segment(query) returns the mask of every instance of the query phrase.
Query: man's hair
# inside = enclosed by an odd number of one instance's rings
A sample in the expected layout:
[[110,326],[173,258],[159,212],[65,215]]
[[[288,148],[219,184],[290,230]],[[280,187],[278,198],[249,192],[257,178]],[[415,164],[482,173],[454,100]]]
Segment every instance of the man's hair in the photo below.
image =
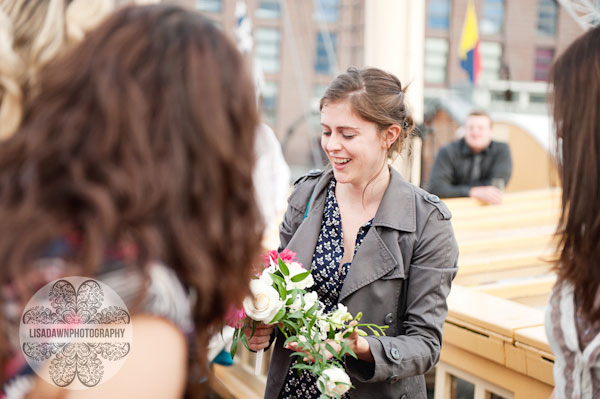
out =
[[491,128],[493,124],[493,123],[492,119],[488,112],[487,112],[483,110],[477,109],[470,112],[467,117],[468,118],[472,116],[481,116],[485,117],[489,120],[490,126]]

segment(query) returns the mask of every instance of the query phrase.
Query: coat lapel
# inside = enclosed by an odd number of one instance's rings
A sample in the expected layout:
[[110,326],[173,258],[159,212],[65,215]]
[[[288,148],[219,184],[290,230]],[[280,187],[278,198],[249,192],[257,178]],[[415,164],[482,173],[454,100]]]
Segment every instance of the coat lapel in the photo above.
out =
[[390,182],[382,199],[373,221],[372,225],[355,255],[348,274],[344,282],[339,298],[339,302],[361,288],[387,275],[396,278],[405,278],[404,262],[398,243],[398,230],[411,233],[416,231],[416,208],[414,194],[410,184],[403,179],[398,172],[391,168]]
[[338,301],[340,302],[349,295],[363,287],[379,279],[393,271],[396,271],[395,276],[404,278],[404,269],[400,266],[402,259],[396,259],[389,250],[380,236],[376,227],[372,226],[365,237],[362,243],[353,259],[350,269],[342,287],[341,293]]

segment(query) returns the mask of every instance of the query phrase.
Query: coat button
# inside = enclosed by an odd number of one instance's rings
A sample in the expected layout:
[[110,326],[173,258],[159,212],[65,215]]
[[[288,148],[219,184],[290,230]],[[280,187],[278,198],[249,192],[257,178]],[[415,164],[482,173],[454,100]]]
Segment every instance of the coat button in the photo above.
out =
[[390,384],[394,384],[399,381],[400,377],[397,375],[392,375],[386,379],[386,382]]
[[427,194],[427,200],[429,200],[431,202],[436,203],[440,202],[440,198],[436,195],[432,194]]
[[386,325],[391,325],[391,324],[394,320],[393,314],[391,313],[389,313],[385,315],[384,321]]
[[394,360],[398,360],[400,358],[400,354],[398,349],[396,348],[392,348],[390,351],[390,353],[392,357]]

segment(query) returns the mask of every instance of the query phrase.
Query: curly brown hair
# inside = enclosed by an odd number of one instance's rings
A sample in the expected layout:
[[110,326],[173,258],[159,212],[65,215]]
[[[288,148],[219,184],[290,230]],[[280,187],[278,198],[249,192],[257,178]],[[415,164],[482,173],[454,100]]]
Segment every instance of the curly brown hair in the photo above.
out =
[[[41,93],[26,103],[23,122],[16,134],[0,144],[0,221],[0,284],[16,283],[24,294],[28,291],[26,273],[50,243],[75,230],[82,239],[82,245],[68,261],[82,275],[95,275],[101,266],[105,249],[122,240],[134,241],[139,251],[138,268],[143,270],[151,261],[160,261],[172,268],[187,287],[196,294],[193,316],[199,348],[204,348],[210,333],[221,325],[226,309],[246,295],[253,261],[257,258],[262,236],[262,220],[254,198],[252,175],[254,163],[254,131],[258,122],[253,85],[244,61],[234,46],[212,22],[198,14],[173,6],[156,5],[121,9],[88,35],[84,42],[50,63],[40,76]],[[202,350],[200,360],[204,362],[206,355]]]

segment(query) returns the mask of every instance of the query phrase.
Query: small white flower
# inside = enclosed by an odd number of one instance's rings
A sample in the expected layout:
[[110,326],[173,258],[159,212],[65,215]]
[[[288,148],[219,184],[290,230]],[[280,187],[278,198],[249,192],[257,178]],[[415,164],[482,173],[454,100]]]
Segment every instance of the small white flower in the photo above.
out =
[[344,322],[352,319],[352,315],[347,311],[347,307],[340,303],[337,310],[331,314],[330,319],[331,324],[338,329],[343,327]]
[[[290,306],[289,304],[289,310],[292,314],[293,313],[302,309],[302,299],[300,295],[297,295],[294,301]],[[290,297],[288,294],[288,298]]]
[[304,303],[305,303],[303,309],[306,313],[318,300],[318,294],[315,292],[310,292],[303,295]]
[[299,282],[292,282],[291,279],[295,276],[302,273],[306,272],[307,270],[303,268],[301,264],[296,262],[292,262],[287,265],[290,274],[286,278],[286,284],[287,290],[298,289],[303,289],[309,288],[314,285],[314,280],[312,274],[310,274],[301,281]]
[[245,298],[243,302],[243,306],[246,313],[251,319],[268,323],[273,319],[279,310],[283,307],[284,303],[280,300],[279,293],[271,286],[260,280],[252,280],[250,283],[250,287],[251,295]]
[[319,334],[320,339],[323,341],[327,340],[328,335],[330,328],[330,324],[327,320],[319,319],[317,323],[318,324],[320,333]]
[[[333,366],[323,371],[323,375],[318,379],[318,386],[321,393],[329,396],[333,396],[336,394],[341,396],[348,391],[351,387],[351,382],[349,377],[344,369],[334,366]],[[324,392],[321,388],[322,384],[324,387]],[[329,379],[326,381],[325,376]]]

